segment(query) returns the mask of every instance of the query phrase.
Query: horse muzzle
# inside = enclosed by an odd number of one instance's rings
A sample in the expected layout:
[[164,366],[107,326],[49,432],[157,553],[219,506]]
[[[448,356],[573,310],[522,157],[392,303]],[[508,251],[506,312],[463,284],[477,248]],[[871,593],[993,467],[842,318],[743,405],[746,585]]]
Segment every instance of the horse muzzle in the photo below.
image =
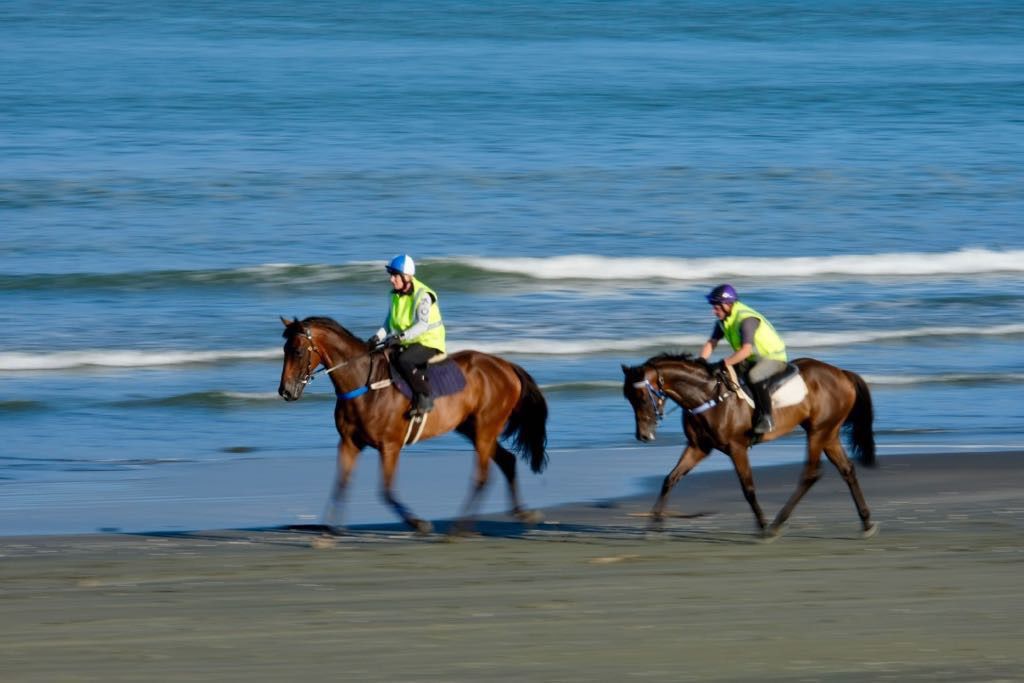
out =
[[301,397],[303,389],[303,385],[291,386],[286,386],[283,382],[279,387],[278,394],[286,401],[291,402],[299,400]]
[[639,428],[636,431],[635,436],[638,441],[645,442],[652,442],[656,440],[655,432],[653,429],[647,430]]

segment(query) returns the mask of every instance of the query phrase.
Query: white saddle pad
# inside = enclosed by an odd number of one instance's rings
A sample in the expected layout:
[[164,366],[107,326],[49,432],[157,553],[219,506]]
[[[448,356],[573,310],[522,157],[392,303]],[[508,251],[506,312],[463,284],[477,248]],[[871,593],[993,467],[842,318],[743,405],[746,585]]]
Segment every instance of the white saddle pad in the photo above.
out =
[[[807,387],[801,375],[797,373],[773,390],[772,397],[773,410],[798,404],[807,396]],[[737,393],[747,402],[750,407],[754,409],[754,402],[744,390]],[[739,381],[732,366],[728,366],[727,371],[734,384]]]
[[794,405],[799,403],[807,396],[807,387],[801,375],[795,374],[772,392],[772,401],[773,409],[778,409]]

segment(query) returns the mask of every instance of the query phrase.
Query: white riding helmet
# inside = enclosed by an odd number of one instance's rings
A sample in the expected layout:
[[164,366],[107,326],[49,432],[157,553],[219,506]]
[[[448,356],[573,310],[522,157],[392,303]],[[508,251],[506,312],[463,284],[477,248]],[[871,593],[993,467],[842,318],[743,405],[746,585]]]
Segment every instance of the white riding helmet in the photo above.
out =
[[386,266],[386,270],[391,274],[401,274],[411,276],[415,275],[415,264],[412,258],[406,254],[401,254],[394,257]]

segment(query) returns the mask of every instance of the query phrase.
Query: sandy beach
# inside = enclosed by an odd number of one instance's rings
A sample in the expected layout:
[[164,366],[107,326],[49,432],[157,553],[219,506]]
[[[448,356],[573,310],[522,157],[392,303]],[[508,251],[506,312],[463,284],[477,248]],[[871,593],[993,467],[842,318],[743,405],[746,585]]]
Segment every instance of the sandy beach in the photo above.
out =
[[[0,656],[4,681],[283,680],[406,681],[862,681],[1020,681],[1024,662],[1019,642],[1024,630],[1024,503],[1019,492],[1024,466],[1022,453],[886,456],[878,469],[858,469],[864,492],[882,531],[872,539],[861,539],[854,504],[832,468],[798,507],[783,536],[769,545],[754,538],[752,517],[731,471],[691,475],[676,488],[670,506],[673,516],[660,534],[646,531],[646,516],[655,492],[620,501],[549,508],[545,522],[531,529],[495,516],[484,517],[472,539],[417,538],[396,526],[362,527],[331,543],[309,529],[225,530],[171,534],[120,534],[0,538]],[[759,496],[767,514],[774,514],[795,486],[798,466],[754,469]]]

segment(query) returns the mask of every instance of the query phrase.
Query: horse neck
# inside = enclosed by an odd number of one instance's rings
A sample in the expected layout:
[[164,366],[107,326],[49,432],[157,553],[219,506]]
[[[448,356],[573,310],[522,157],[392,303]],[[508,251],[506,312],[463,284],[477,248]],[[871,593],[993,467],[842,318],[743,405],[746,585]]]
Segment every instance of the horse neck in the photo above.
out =
[[703,403],[709,399],[714,388],[714,381],[704,369],[693,364],[682,362],[655,366],[663,378],[665,392],[674,400],[684,408],[692,408]]
[[337,393],[351,390],[367,380],[369,358],[365,344],[353,336],[340,333],[327,328],[316,327],[311,330],[323,357],[322,364],[325,369],[329,369],[344,364],[328,373]]

